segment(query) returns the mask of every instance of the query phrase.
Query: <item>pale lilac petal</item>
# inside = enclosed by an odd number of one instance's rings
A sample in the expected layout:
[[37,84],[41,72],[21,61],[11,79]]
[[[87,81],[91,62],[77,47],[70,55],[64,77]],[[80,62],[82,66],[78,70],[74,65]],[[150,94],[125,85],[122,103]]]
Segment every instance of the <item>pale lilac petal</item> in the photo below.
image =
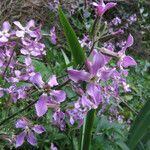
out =
[[134,42],[134,39],[132,35],[130,34],[129,34],[125,48],[126,47],[127,48],[132,46]]
[[45,128],[41,125],[36,125],[32,128],[36,133],[40,134],[44,132],[45,132]]
[[23,48],[20,50],[23,55],[29,55],[29,51]]
[[17,30],[16,32],[16,36],[19,37],[24,37],[25,33],[25,31],[21,31]]
[[26,126],[28,126],[28,122],[24,119],[20,119],[16,121],[16,128],[21,128],[25,129]]
[[102,101],[101,90],[100,86],[93,84],[88,84],[87,89],[87,93],[92,99],[95,105],[98,107],[98,106]]
[[86,70],[91,73],[92,71],[92,63],[87,59],[85,62]]
[[32,131],[29,131],[28,135],[27,136],[27,141],[32,145],[34,146],[38,143],[37,142],[34,135]]
[[92,107],[92,103],[87,97],[83,95],[81,99],[81,103],[83,107],[88,107],[90,109]]
[[7,21],[6,20],[3,24],[3,28],[2,26],[3,30],[3,31],[8,32],[10,30],[11,26],[9,22]]
[[106,81],[110,79],[111,78],[111,74],[112,76],[113,74],[115,70],[116,69],[106,69],[108,70],[101,71],[101,80]]
[[43,87],[45,83],[43,82],[42,77],[40,73],[36,73],[35,75],[30,78],[30,81],[35,84],[41,88]]
[[26,28],[28,29],[32,27],[35,27],[35,21],[33,20],[31,20],[27,23]]
[[132,57],[128,56],[125,56],[123,59],[123,60],[121,64],[122,66],[126,68],[130,66],[134,66],[138,64],[136,62]]
[[26,30],[25,29],[21,24],[19,21],[14,21],[14,24],[22,30]]
[[24,137],[25,139],[26,133],[25,132],[21,132],[20,134],[16,136],[16,148],[21,146],[24,142]]
[[104,56],[99,52],[95,52],[93,58],[92,72],[91,73],[95,75],[99,69],[103,66],[104,66],[105,62]]
[[98,3],[94,2],[93,1],[92,5],[97,7],[98,5]]
[[56,146],[52,143],[51,144],[51,150],[58,150]]
[[0,43],[1,42],[3,43],[8,42],[8,38],[6,36],[2,36],[0,39]]
[[66,93],[64,91],[60,90],[52,90],[52,92],[50,94],[55,97],[58,102],[63,102],[66,98]]
[[42,116],[46,113],[48,109],[47,104],[48,97],[47,94],[42,94],[44,95],[41,95],[39,99],[35,105],[36,111],[37,116],[41,117]]
[[30,66],[32,64],[32,60],[29,56],[25,58],[25,62],[26,66]]
[[72,69],[74,70],[69,70],[68,72],[69,78],[75,82],[82,81],[88,81],[90,77],[90,74],[87,72],[83,70],[80,71],[76,70]]
[[117,3],[109,2],[111,3],[107,3],[105,7],[105,12],[110,9],[117,5]]
[[56,77],[56,75],[52,75],[49,80],[48,83],[48,85],[51,87],[59,85],[58,84]]

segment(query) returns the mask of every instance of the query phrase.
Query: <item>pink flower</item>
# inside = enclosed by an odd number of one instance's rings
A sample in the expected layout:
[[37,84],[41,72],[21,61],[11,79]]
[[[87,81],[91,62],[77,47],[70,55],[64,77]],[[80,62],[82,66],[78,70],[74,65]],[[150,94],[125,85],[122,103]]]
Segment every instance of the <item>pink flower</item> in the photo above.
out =
[[93,5],[96,6],[96,11],[98,16],[102,16],[105,12],[115,6],[116,6],[116,3],[110,2],[106,4],[102,1],[104,0],[100,0],[100,2],[99,3],[93,2]]

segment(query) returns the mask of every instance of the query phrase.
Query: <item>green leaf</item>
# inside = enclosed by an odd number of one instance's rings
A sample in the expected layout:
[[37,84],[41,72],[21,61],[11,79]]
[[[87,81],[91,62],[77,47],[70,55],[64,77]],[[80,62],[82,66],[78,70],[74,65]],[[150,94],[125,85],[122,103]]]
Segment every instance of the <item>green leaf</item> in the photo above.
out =
[[77,37],[74,30],[73,29],[70,24],[65,15],[60,7],[59,6],[59,11],[58,9],[60,21],[63,27],[64,33],[65,35],[69,46],[73,57],[74,63],[77,65],[82,65],[84,62],[85,58],[85,54],[82,48],[81,47]]
[[82,138],[81,143],[80,150],[88,150],[90,149],[92,134],[92,130],[95,116],[96,110],[93,109],[89,111],[84,121],[84,123],[82,131]]
[[150,126],[150,101],[147,101],[147,102],[142,109],[138,115],[129,132],[129,135],[127,143],[128,143],[128,147],[132,150],[135,149],[135,148],[138,143],[148,130],[148,129]]
[[67,56],[63,50],[61,50],[66,64],[68,70],[69,69],[73,69],[72,66],[69,65],[71,64],[70,61]]

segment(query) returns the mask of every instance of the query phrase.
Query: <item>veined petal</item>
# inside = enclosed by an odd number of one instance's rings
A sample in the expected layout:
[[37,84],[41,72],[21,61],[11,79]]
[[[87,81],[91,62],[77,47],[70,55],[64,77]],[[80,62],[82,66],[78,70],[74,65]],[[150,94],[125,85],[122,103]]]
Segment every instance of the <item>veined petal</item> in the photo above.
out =
[[102,100],[101,94],[101,90],[100,86],[93,84],[88,84],[87,89],[87,93],[92,99],[94,104],[98,107],[99,103],[100,104]]
[[14,21],[14,23],[16,26],[22,30],[26,30],[25,29],[21,24],[19,21]]
[[2,36],[0,39],[0,43],[1,42],[3,43],[8,42],[8,38],[6,36]]
[[40,134],[44,132],[45,132],[45,128],[41,125],[36,125],[32,128],[36,133]]
[[48,97],[47,94],[42,94],[44,95],[41,95],[39,99],[35,105],[37,116],[41,117],[42,116],[46,113],[48,109],[47,104]]
[[16,121],[16,128],[21,128],[25,129],[25,128],[28,124],[28,122],[24,119],[20,119]]
[[31,145],[35,146],[37,143],[36,139],[32,131],[29,131],[27,136],[27,140]]
[[49,79],[48,84],[50,87],[57,86],[58,84],[56,77],[56,75],[52,75]]
[[21,31],[17,30],[16,32],[16,36],[19,37],[24,37],[25,33],[25,31],[23,31],[19,30]]
[[60,90],[52,90],[52,92],[50,94],[56,98],[56,99],[59,103],[63,102],[66,98],[66,93],[64,91]]
[[5,21],[2,26],[3,26],[2,29],[3,27],[3,31],[8,32],[10,30],[11,26],[9,22],[7,21]]
[[99,52],[96,51],[94,54],[93,58],[92,71],[91,73],[95,75],[99,69],[103,66],[104,66],[105,62],[104,56]]
[[111,76],[115,70],[116,69],[109,69],[101,71],[100,75],[101,73],[101,80],[102,80],[106,81],[110,79]]
[[110,9],[117,5],[117,3],[109,2],[111,3],[107,3],[105,7],[105,11],[104,9],[105,12]]
[[32,27],[35,27],[35,21],[33,19],[31,20],[26,24],[26,28],[28,29]]
[[126,68],[130,66],[134,66],[138,64],[136,62],[132,57],[128,56],[125,56],[122,61],[121,65]]
[[69,78],[75,82],[82,81],[88,81],[90,78],[90,74],[87,72],[83,70],[80,71],[76,70],[72,69],[74,70],[69,70],[68,72]]
[[45,83],[43,82],[42,77],[40,73],[36,73],[35,75],[30,78],[30,81],[35,84],[41,88],[43,87]]
[[127,48],[132,46],[134,42],[134,39],[132,35],[130,34],[129,34],[126,44],[125,48],[126,47]]
[[16,141],[16,148],[20,146],[24,143],[24,139],[26,135],[26,133],[24,131],[22,132],[18,135],[17,134]]

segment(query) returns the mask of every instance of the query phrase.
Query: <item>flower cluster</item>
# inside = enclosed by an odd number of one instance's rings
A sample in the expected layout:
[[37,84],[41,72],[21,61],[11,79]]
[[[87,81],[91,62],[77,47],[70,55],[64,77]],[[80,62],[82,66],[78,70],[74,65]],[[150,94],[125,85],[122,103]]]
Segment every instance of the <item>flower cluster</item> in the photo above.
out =
[[[44,61],[44,57],[47,53],[45,44],[43,42],[43,35],[40,27],[37,27],[34,20],[30,20],[24,27],[19,21],[16,21],[12,24],[16,27],[12,29],[8,21],[4,22],[0,31],[0,51],[1,49],[0,58],[0,76],[4,79],[4,83],[0,88],[0,97],[4,97],[5,95],[9,95],[11,101],[16,103],[20,100],[26,100],[31,96],[30,93],[34,91],[38,92],[37,96],[39,96],[35,102],[35,108],[37,117],[43,117],[51,108],[52,112],[52,124],[59,128],[61,130],[65,130],[68,122],[72,125],[78,124],[78,127],[82,126],[84,118],[91,109],[99,109],[101,106],[101,113],[112,99],[115,100],[119,99],[120,89],[124,92],[130,91],[129,85],[126,82],[126,77],[128,76],[128,72],[126,68],[136,65],[135,60],[130,56],[126,55],[126,50],[133,45],[133,38],[131,34],[129,35],[127,40],[118,52],[115,51],[114,45],[110,43],[106,43],[107,51],[112,52],[116,55],[118,60],[114,66],[109,65],[113,57],[105,54],[98,49],[93,47],[92,50],[92,43],[89,36],[85,35],[82,40],[79,40],[81,47],[86,48],[91,49],[91,53],[89,57],[85,61],[84,66],[79,69],[69,69],[67,79],[71,82],[70,85],[76,96],[75,96],[74,100],[62,106],[66,101],[68,99],[67,92],[60,88],[55,74],[51,74],[47,81],[46,81],[42,75],[42,71],[37,71],[32,61],[36,60]],[[22,118],[16,121],[16,128],[21,128],[22,132],[16,135],[16,147],[21,146],[24,142],[25,138],[34,147],[37,143],[34,133],[41,134],[46,131],[42,125],[34,124],[26,118]],[[96,8],[96,14],[100,17],[108,10],[117,5],[114,3],[109,3],[105,4],[102,0],[98,3],[93,3]],[[56,27],[52,27],[48,35],[52,44],[57,45]],[[117,17],[111,21],[115,26],[121,24],[121,19]],[[112,33],[113,36],[124,33],[121,29]],[[60,1],[54,0],[55,6],[50,6],[56,10]],[[57,150],[53,143],[51,145],[51,149]],[[130,18],[133,22],[136,18]],[[27,84],[18,84],[23,82]],[[5,83],[9,83],[6,87]],[[114,108],[111,112],[115,112]],[[120,115],[119,119],[122,119]]]

